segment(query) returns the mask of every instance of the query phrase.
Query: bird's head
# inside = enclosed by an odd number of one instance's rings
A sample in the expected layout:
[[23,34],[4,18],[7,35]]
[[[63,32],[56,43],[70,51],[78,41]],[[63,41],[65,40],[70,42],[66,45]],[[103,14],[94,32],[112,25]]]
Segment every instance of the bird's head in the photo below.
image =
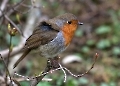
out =
[[82,25],[84,24],[80,22],[76,16],[70,13],[66,13],[62,15],[59,15],[59,16],[52,18],[54,19],[49,19],[48,22],[51,26],[53,29],[60,31],[62,31],[63,34],[66,41],[65,45],[68,45],[72,39],[74,33],[78,26],[78,25]]
[[49,19],[48,22],[50,24],[54,27],[52,28],[60,29],[61,30],[64,26],[69,27],[71,27],[71,30],[76,30],[76,29],[78,25],[82,25],[84,23],[82,23],[78,20],[76,16],[70,13],[66,13],[62,15],[59,15],[59,16],[52,18],[54,19]]

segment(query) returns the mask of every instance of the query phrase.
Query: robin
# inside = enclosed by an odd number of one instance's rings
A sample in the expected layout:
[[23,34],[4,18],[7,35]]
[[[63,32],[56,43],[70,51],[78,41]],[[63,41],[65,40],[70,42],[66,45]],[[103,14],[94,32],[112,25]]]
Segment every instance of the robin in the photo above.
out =
[[52,58],[54,58],[55,57],[66,49],[70,43],[73,37],[74,33],[78,26],[78,25],[82,25],[84,23],[79,22],[76,16],[70,13],[65,13],[65,14],[58,16],[52,19],[50,19],[46,21],[41,22],[35,29],[32,34],[26,41],[25,45],[23,49],[24,53],[23,54],[17,61],[14,65],[14,68],[18,65],[20,61],[24,59],[27,54],[32,50],[38,50],[41,57]]

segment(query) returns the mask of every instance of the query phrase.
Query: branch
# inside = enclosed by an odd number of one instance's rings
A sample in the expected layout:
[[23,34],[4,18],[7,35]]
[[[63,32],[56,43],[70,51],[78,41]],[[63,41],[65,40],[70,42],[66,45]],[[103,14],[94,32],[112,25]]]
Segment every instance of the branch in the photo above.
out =
[[10,84],[12,84],[12,82],[13,82],[9,71],[7,65],[4,60],[4,59],[0,53],[0,56],[4,64],[6,72],[6,74],[5,81],[7,86],[7,82],[8,80],[7,79],[9,75],[10,80]]
[[[0,9],[3,11],[5,9],[6,5],[8,2],[8,0],[3,0],[2,5],[1,3]],[[0,12],[0,18],[2,16],[2,12]]]
[[45,75],[49,73],[49,71],[53,69],[53,70],[59,68],[60,67],[58,63],[60,62],[58,62],[59,58],[57,57],[53,58],[52,60],[52,58],[50,59],[48,59],[46,68],[45,69],[43,73],[42,74],[42,75],[35,77],[33,81],[31,81],[31,86],[35,86],[40,82],[41,82]]
[[66,71],[72,76],[75,77],[81,77],[85,75],[90,72],[93,68],[99,55],[97,54],[99,53],[96,53],[93,64],[92,65],[90,69],[89,69],[85,72],[81,74],[77,75],[73,74],[70,70],[65,67],[64,67],[60,64],[58,60],[60,58],[56,58],[58,57],[52,59],[48,59],[46,68],[45,69],[43,73],[37,76],[33,77],[32,78],[28,76],[24,76],[19,74],[15,72],[14,74],[18,76],[23,78],[23,80],[26,80],[31,82],[31,86],[36,86],[39,82],[43,81],[45,75],[46,75],[53,72],[58,70],[62,70],[64,74],[64,81],[65,83],[67,78]]

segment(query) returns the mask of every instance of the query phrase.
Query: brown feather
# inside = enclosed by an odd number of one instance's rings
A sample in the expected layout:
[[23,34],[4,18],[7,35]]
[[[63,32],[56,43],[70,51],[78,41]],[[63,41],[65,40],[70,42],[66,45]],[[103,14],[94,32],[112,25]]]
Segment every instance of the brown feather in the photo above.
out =
[[37,48],[41,45],[47,44],[48,43],[53,40],[56,36],[58,32],[59,31],[57,31],[50,27],[52,26],[48,25],[50,26],[43,26],[42,28],[42,24],[41,26],[39,26],[34,30],[32,35],[27,39],[25,44],[24,49],[33,49]]
[[34,30],[32,35],[27,39],[24,48],[23,46],[23,51],[25,51],[23,54],[17,61],[14,65],[14,68],[18,65],[20,61],[24,59],[27,54],[32,50],[40,47],[40,45],[43,45],[48,43],[53,40],[56,36],[58,31],[57,31],[52,28],[51,27],[49,24],[45,26],[39,25],[41,26],[39,26]]
[[23,54],[17,61],[14,65],[13,69],[20,63],[31,50],[26,50]]

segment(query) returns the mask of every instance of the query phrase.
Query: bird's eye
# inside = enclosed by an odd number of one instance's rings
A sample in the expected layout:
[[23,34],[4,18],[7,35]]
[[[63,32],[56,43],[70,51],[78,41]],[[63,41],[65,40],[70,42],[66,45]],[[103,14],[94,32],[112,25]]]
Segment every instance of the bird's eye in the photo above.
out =
[[68,25],[69,24],[73,23],[71,21],[67,21]]

